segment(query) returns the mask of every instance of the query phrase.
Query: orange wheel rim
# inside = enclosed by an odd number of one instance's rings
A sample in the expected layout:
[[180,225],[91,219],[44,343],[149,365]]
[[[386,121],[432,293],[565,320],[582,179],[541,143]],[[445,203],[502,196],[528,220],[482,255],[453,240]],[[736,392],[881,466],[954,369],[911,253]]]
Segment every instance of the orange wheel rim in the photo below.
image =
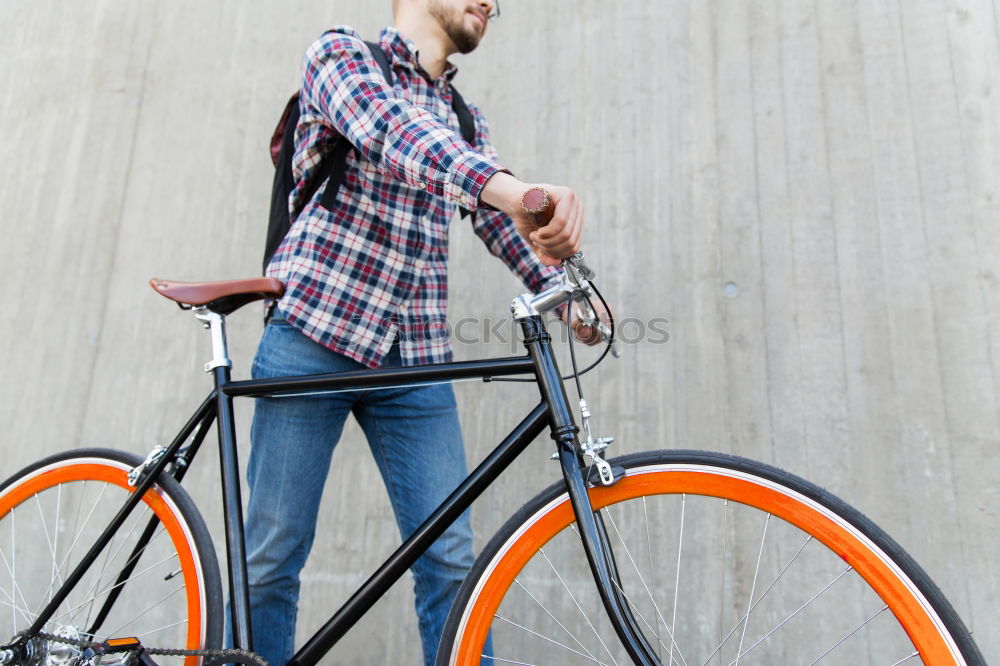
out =
[[[170,536],[177,553],[184,579],[186,599],[188,610],[188,626],[185,649],[197,649],[201,646],[202,604],[197,577],[197,559],[191,549],[188,537],[175,512],[161,494],[154,489],[149,489],[141,500],[154,512]],[[56,467],[34,474],[23,482],[6,490],[0,499],[0,519],[4,518],[8,512],[29,497],[61,483],[88,480],[102,481],[119,487],[131,493],[134,489],[127,483],[127,471],[111,466],[110,461],[103,463],[80,463]],[[185,666],[196,666],[200,657],[190,656],[185,658]]]
[[[697,471],[685,464],[684,469],[630,470],[630,475],[613,486],[591,488],[589,492],[593,508],[599,509],[621,501],[647,495],[672,493],[718,497],[748,505],[773,514],[816,538],[851,565],[883,600],[898,619],[925,663],[937,665],[956,664],[957,648],[942,638],[937,618],[931,618],[915,595],[923,596],[899,580],[885,560],[871,555],[862,538],[845,529],[824,513],[820,506],[807,498],[805,503],[775,489],[712,469]],[[478,664],[482,647],[495,613],[508,589],[509,584],[533,555],[554,535],[575,520],[568,498],[564,494],[560,499],[548,505],[548,509],[526,528],[494,565],[464,624],[463,639],[456,656],[458,664]]]

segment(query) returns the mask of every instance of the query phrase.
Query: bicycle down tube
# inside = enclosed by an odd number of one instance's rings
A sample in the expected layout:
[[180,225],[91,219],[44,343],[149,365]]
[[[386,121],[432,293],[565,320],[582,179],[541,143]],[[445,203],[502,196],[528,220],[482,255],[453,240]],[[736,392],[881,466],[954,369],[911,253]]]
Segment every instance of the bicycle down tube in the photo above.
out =
[[542,401],[487,457],[465,480],[305,644],[292,658],[289,665],[308,666],[317,663],[328,651],[409,568],[441,533],[470,505],[543,430],[547,421],[558,448],[560,462],[580,527],[585,551],[601,595],[617,633],[634,661],[639,664],[657,664],[653,651],[640,632],[630,610],[614,589],[615,572],[606,549],[608,541],[590,506],[575,425],[550,342],[540,315],[520,319],[528,356],[376,370],[346,372],[295,378],[279,378],[233,382],[220,387],[220,392],[233,396],[256,396],[362,387],[373,388],[394,384],[532,373],[538,383]]

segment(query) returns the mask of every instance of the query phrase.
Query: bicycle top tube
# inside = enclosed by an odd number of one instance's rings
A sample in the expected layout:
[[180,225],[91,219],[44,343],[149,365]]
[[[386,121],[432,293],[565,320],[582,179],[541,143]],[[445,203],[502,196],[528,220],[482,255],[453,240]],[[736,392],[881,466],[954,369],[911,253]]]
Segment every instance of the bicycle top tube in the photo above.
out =
[[[367,389],[477,378],[488,380],[493,377],[534,373],[533,365],[527,356],[363,370],[295,377],[283,377],[260,380],[228,380],[218,386],[228,397],[244,396],[263,397],[317,392]],[[160,294],[176,302],[184,309],[192,309],[196,317],[211,331],[212,357],[205,365],[206,373],[220,367],[231,368],[225,329],[225,316],[245,304],[259,300],[280,298],[284,286],[272,277],[218,282],[186,283],[153,278],[149,283]],[[523,294],[514,299],[510,307],[513,317],[520,320],[556,309],[573,299],[580,304],[585,318],[596,324],[605,340],[610,339],[610,332],[597,319],[589,305],[589,298],[592,294],[589,281],[595,274],[584,262],[582,252],[564,261],[562,281],[558,284],[537,294]]]

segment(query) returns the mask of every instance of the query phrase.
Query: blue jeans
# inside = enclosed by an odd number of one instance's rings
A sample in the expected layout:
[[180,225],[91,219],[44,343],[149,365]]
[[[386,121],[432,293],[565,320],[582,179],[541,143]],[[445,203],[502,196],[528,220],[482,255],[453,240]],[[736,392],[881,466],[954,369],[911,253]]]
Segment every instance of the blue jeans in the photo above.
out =
[[[283,666],[293,654],[300,573],[313,542],[318,509],[331,458],[349,412],[354,414],[364,432],[387,489],[401,535],[409,536],[467,475],[464,450],[454,397],[450,384],[347,392],[315,396],[257,399],[251,434],[252,448],[248,464],[249,500],[246,521],[246,536],[254,649],[274,666]],[[414,563],[416,606],[425,664],[433,664],[441,632],[455,594],[473,560],[471,528],[467,511]],[[363,365],[315,343],[276,315],[267,325],[253,364],[253,377],[258,378],[363,369]],[[398,346],[394,346],[385,363],[388,367],[401,365]]]

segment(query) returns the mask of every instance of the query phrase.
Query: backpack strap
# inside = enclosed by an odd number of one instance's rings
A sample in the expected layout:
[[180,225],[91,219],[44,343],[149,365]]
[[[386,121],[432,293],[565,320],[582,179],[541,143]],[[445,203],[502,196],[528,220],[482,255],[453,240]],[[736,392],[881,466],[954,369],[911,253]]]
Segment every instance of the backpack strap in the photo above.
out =
[[[347,156],[353,148],[349,141],[341,137],[334,142],[334,146],[330,153],[324,158],[319,171],[314,178],[317,188],[325,182],[326,184],[319,204],[328,210],[333,208],[336,202],[336,198],[346,170]],[[394,84],[394,77],[387,53],[377,43],[366,41],[365,43],[374,58],[379,65],[386,80],[390,87]],[[309,191],[309,196],[304,198],[303,202],[308,202],[315,193],[315,187]]]
[[[476,144],[476,127],[474,118],[470,110],[461,95],[455,87],[451,85],[452,101],[452,107],[458,117],[461,136],[471,147],[475,148]],[[472,215],[472,221],[475,221],[475,211],[460,207],[460,215],[463,219]]]
[[474,118],[470,110],[462,97],[456,88],[452,85],[451,90],[453,99],[452,102],[452,107],[458,117],[461,136],[471,147],[475,148],[476,144],[476,127]]

